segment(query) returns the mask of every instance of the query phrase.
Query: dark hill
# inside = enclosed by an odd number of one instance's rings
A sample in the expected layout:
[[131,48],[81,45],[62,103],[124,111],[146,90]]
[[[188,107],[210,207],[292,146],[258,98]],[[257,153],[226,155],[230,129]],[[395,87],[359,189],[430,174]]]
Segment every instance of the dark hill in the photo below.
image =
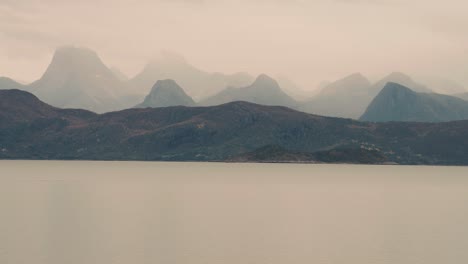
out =
[[260,105],[244,102],[235,102],[212,107],[176,107],[131,109],[99,115],[87,111],[60,109],[43,104],[30,94],[15,90],[4,90],[0,95],[0,159],[80,159],[103,160],[166,160],[189,161],[225,161],[237,156],[271,145],[278,146],[292,153],[313,153],[318,160],[329,162],[350,162],[349,158],[353,156],[354,162],[366,163],[370,160],[392,162],[403,164],[468,164],[468,121],[461,121],[445,123],[366,123],[346,119],[322,117],[295,111],[285,107]]

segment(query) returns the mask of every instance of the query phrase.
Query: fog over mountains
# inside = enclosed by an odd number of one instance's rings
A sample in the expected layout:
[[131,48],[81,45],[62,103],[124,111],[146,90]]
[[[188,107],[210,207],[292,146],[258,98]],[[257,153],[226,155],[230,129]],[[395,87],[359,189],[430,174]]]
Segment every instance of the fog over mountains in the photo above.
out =
[[82,108],[97,112],[103,112],[117,110],[131,106],[125,101],[126,97],[129,93],[129,89],[127,85],[116,77],[112,71],[105,65],[94,51],[88,49],[71,47],[62,47],[56,51],[49,66],[41,78],[29,85],[27,89],[43,100],[57,107],[76,108]]
[[69,159],[136,160],[219,161],[263,162],[308,162],[384,164],[427,164],[466,165],[467,161],[468,102],[462,99],[467,94],[459,93],[455,96],[438,94],[403,73],[393,72],[375,83],[361,74],[355,73],[334,82],[326,83],[318,94],[307,93],[285,77],[281,79],[290,94],[286,93],[280,82],[265,74],[260,74],[255,78],[243,73],[236,74],[208,73],[200,70],[178,57],[165,59],[148,64],[143,71],[132,78],[128,78],[117,69],[107,67],[95,52],[87,48],[63,47],[57,50],[43,76],[32,84],[24,85],[6,77],[0,78],[0,159]]
[[[388,117],[381,119],[369,112],[377,112],[381,113],[399,109],[401,115],[393,118],[402,121],[429,121],[433,122],[464,119],[457,105],[461,104],[465,101],[451,99],[443,104],[441,96],[435,95],[430,88],[414,80],[404,73],[394,72],[374,83],[360,73],[355,73],[334,82],[325,83],[317,94],[302,89],[289,79],[283,76],[277,80],[265,74],[261,74],[255,78],[247,73],[226,74],[205,72],[188,63],[182,56],[166,53],[147,64],[141,72],[131,79],[116,68],[108,68],[95,52],[90,49],[68,46],[57,49],[47,69],[40,79],[28,85],[24,85],[6,77],[0,78],[0,89],[19,89],[31,92],[50,105],[62,108],[79,108],[101,113],[136,107],[199,106],[212,106],[237,101],[244,101],[257,104],[283,106],[318,115],[358,119],[362,116],[364,120],[381,121],[395,120]],[[402,107],[406,102],[395,101],[393,97],[382,96],[381,92],[388,83],[395,83],[405,87],[419,96],[419,93],[431,94],[422,97],[429,98],[440,98],[432,101],[422,100],[431,109],[437,109],[441,111],[424,110],[424,115],[412,113],[409,108]],[[462,87],[447,82],[447,91],[463,91]],[[453,96],[467,99],[466,93],[458,93]],[[439,85],[437,91],[443,90]]]
[[184,88],[186,93],[197,100],[214,94],[229,86],[240,87],[249,85],[254,80],[248,73],[237,73],[230,75],[226,75],[222,73],[209,73],[196,68],[187,62],[184,58],[179,55],[165,52],[161,54],[161,57],[153,60],[144,67],[143,71],[130,80],[130,85],[135,88],[135,92],[146,95],[157,80],[172,79],[177,81]]

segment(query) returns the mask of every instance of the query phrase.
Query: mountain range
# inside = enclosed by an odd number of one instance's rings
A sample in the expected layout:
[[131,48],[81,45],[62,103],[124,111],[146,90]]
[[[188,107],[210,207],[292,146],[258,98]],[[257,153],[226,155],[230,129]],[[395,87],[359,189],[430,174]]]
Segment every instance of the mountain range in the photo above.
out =
[[188,95],[197,100],[210,96],[229,86],[238,87],[246,86],[254,80],[249,74],[241,72],[229,75],[221,73],[210,73],[199,69],[190,64],[181,56],[176,54],[166,52],[161,54],[160,58],[153,60],[145,66],[141,73],[140,73],[130,80],[130,86],[135,87],[135,91],[141,94],[147,94],[157,80],[171,79],[175,81],[183,87]]
[[286,94],[275,80],[264,74],[260,74],[251,85],[241,88],[229,87],[215,95],[199,102],[200,105],[209,106],[218,105],[235,101],[245,101],[258,104],[269,105],[287,106],[292,108],[296,107],[297,103],[295,100]]
[[423,85],[415,82],[412,78],[402,73],[394,72],[373,84],[365,77],[361,73],[356,73],[334,82],[327,85],[321,90],[319,94],[301,105],[299,109],[306,112],[329,116],[358,119],[364,112],[369,104],[373,99],[383,88],[387,83],[392,82],[398,83],[406,86],[415,91],[429,93],[432,91]]
[[395,121],[435,122],[442,122],[468,119],[468,102],[459,98],[451,96],[432,93],[418,93],[400,84],[389,82],[375,98],[368,107],[366,111],[359,120],[366,121],[382,122]]
[[[402,73],[395,72],[372,84],[363,74],[356,73],[334,82],[324,84],[320,92],[311,98],[312,94],[304,91],[286,77],[281,77],[277,81],[263,73],[255,79],[246,73],[227,74],[206,72],[198,69],[187,62],[183,57],[168,53],[149,63],[142,72],[129,79],[116,68],[108,68],[93,50],[68,46],[57,49],[46,71],[40,79],[28,85],[24,85],[5,77],[0,77],[0,89],[19,89],[31,92],[50,105],[62,108],[79,108],[101,113],[116,111],[133,107],[160,107],[181,105],[190,106],[196,105],[211,106],[237,101],[244,101],[260,104],[285,106],[309,113],[337,117],[359,119],[386,84],[391,82],[400,84],[418,93],[433,93],[429,88],[412,80],[412,78]],[[442,116],[405,118],[401,115],[399,120],[421,120],[425,121],[456,120],[464,116],[450,115]],[[439,91],[445,82],[449,91],[463,91],[463,89],[455,84],[448,85],[446,80],[436,87]],[[459,112],[458,107],[445,104],[446,112]],[[454,95],[466,100],[468,96],[462,93]],[[172,80],[172,84],[159,87],[163,83]],[[381,98],[380,103],[382,107],[387,106]],[[156,86],[157,81],[164,81]],[[431,97],[438,97],[434,93]],[[433,111],[434,115],[440,114]]]
[[[158,108],[130,109],[102,114],[76,109],[60,109],[41,102],[37,97],[27,92],[18,90],[0,90],[0,159],[76,159],[99,160],[159,160],[198,161],[229,161],[243,156],[253,161],[262,156],[262,149],[268,146],[280,148],[278,156],[292,155],[308,162],[373,163],[468,165],[468,120],[444,123],[416,123],[410,122],[368,123],[347,119],[324,117],[304,113],[280,106],[266,106],[243,102],[235,102],[209,107],[188,107],[182,106]],[[269,162],[282,162],[280,158]]]

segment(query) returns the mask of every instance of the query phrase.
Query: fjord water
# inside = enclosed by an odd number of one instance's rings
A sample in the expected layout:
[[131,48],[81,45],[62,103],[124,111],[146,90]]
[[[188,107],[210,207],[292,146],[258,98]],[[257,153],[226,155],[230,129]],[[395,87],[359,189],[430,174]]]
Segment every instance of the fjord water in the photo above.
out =
[[468,256],[468,169],[460,167],[428,167],[270,164],[179,163],[114,162],[0,161],[0,263],[26,264],[99,264],[123,263],[220,264],[257,263],[274,264],[295,263],[397,264],[467,263]]

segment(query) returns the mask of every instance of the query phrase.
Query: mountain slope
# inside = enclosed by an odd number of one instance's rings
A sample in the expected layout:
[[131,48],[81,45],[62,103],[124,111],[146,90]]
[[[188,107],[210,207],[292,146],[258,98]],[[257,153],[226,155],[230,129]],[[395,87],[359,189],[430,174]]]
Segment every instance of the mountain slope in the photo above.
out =
[[430,122],[439,122],[468,119],[468,102],[458,98],[446,95],[436,94],[417,93],[404,86],[394,83],[388,83],[371,103],[361,118],[361,120],[366,121],[386,122],[387,121],[407,121]]
[[182,106],[194,106],[195,104],[192,98],[187,95],[184,91],[175,81],[171,80],[159,80],[153,87],[151,91],[145,98],[143,102],[135,107],[137,108],[154,107]]
[[197,100],[210,96],[229,86],[237,87],[241,87],[249,84],[253,78],[249,75],[245,73],[237,73],[230,75],[219,73],[211,73],[203,71],[190,64],[182,57],[176,54],[163,53],[160,58],[152,61],[148,64],[145,67],[140,73],[130,80],[130,84],[138,93],[146,95],[157,80],[170,79],[174,80],[183,87],[188,95]]
[[109,160],[132,160],[225,161],[256,151],[256,155],[247,155],[250,161],[259,161],[268,159],[267,152],[259,150],[266,146],[277,146],[286,151],[279,151],[276,156],[280,162],[283,156],[306,161],[372,163],[387,162],[403,164],[429,164],[468,165],[468,121],[460,121],[444,123],[407,123],[403,122],[375,123],[360,122],[347,119],[322,117],[295,111],[285,107],[257,105],[245,102],[235,102],[212,107],[176,107],[132,109],[98,115],[87,111],[80,110],[60,109],[46,105],[27,92],[15,90],[0,91],[0,159],[76,159]]
[[266,75],[263,74],[258,76],[256,80],[249,86],[241,88],[234,88],[230,87],[213,96],[201,101],[200,105],[210,106],[222,104],[235,101],[244,101],[258,104],[269,105],[274,105],[292,107],[296,107],[297,102],[285,93],[281,89],[276,81]]
[[57,49],[49,66],[46,71],[40,79],[30,85],[27,89],[46,102],[56,107],[77,108],[83,108],[98,112],[104,112],[122,109],[137,103],[132,101],[127,102],[123,99],[130,89],[114,75],[111,70],[106,67],[94,51],[85,48],[67,47]]
[[0,77],[0,89],[21,89],[19,90],[25,89],[25,85],[21,84],[17,82],[12,79],[5,77]]
[[357,119],[364,111],[371,99],[369,91],[371,84],[368,79],[359,73],[356,73],[325,86],[318,95],[304,103],[299,108],[299,109],[306,112],[320,115],[340,117]]

